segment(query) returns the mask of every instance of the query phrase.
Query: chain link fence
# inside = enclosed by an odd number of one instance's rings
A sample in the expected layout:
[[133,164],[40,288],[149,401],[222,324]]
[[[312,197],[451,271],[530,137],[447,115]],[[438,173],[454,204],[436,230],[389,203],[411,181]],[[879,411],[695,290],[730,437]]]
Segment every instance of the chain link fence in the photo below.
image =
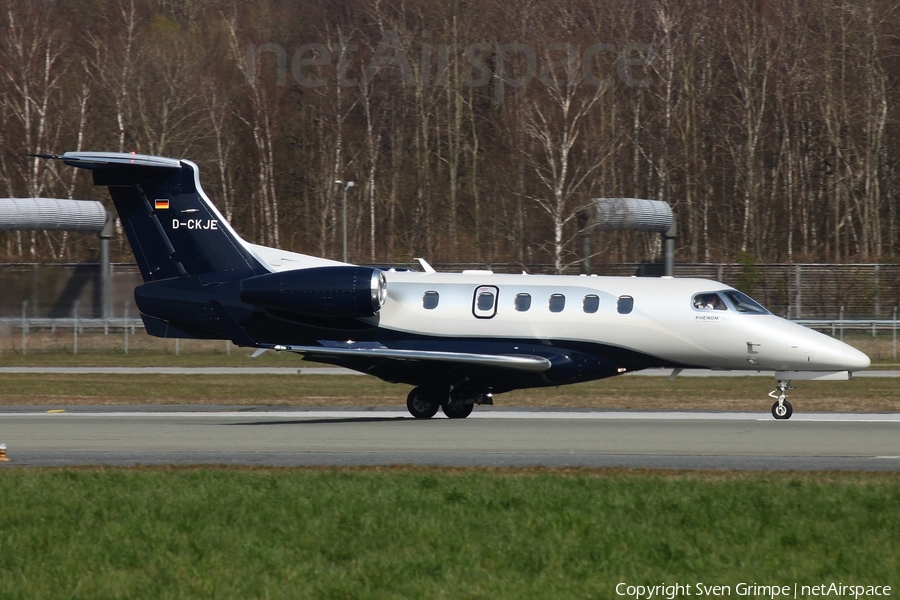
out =
[[[143,335],[143,326],[133,301],[133,289],[143,281],[135,264],[112,264],[110,310],[109,318],[103,319],[99,264],[0,264],[0,352],[61,351],[77,353],[105,349],[121,352],[152,350],[180,353],[189,345],[187,341],[164,340],[154,341]],[[675,277],[712,279],[745,291],[776,314],[840,338],[865,334],[891,344],[891,349],[879,349],[874,353],[895,355],[900,299],[900,264],[784,264],[682,263],[675,266]],[[447,263],[434,265],[437,270],[453,272],[476,268],[505,272],[550,273],[551,265]],[[595,266],[598,275],[633,276],[660,276],[663,265],[656,263],[628,263]],[[230,344],[190,339],[190,349],[205,352],[231,352]],[[409,264],[402,267],[419,268],[419,264]]]

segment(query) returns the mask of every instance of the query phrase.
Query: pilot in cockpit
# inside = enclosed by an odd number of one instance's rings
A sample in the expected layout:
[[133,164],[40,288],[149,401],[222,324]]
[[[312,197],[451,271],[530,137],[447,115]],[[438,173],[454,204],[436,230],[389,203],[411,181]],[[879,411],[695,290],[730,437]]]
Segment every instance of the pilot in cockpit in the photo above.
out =
[[695,308],[702,310],[727,310],[726,306],[718,294],[702,294],[695,297],[694,304]]

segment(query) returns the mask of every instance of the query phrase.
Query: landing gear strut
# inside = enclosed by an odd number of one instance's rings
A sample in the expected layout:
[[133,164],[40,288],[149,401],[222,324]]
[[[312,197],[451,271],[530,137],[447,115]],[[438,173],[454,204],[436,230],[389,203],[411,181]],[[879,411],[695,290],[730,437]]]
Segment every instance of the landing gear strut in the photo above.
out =
[[773,405],[771,411],[774,418],[781,420],[790,418],[793,411],[791,404],[787,401],[786,390],[794,389],[789,382],[782,380],[778,380],[777,389],[772,391],[768,395],[777,400]]

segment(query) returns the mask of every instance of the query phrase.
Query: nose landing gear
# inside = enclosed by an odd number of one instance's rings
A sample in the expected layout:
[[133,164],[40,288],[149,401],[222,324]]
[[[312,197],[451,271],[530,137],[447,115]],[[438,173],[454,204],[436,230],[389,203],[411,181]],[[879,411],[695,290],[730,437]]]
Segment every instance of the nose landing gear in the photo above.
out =
[[777,400],[773,405],[771,411],[774,418],[781,420],[790,418],[793,411],[791,404],[787,401],[786,390],[795,389],[788,381],[782,380],[778,380],[777,388],[767,395]]

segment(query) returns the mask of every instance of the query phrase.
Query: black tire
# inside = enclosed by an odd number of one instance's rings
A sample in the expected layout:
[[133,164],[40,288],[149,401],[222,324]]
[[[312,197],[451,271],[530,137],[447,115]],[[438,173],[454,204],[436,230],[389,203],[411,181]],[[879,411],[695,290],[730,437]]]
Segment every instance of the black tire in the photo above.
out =
[[775,419],[782,420],[789,419],[792,415],[793,410],[791,405],[786,399],[783,403],[783,410],[779,410],[779,403],[775,402],[772,407],[772,414]]
[[422,389],[417,387],[410,392],[407,399],[407,408],[411,415],[418,419],[430,419],[436,414],[439,408],[439,404],[434,398]]
[[470,403],[465,404],[447,404],[441,405],[441,410],[448,418],[455,419],[462,419],[468,417],[473,410],[474,404]]

